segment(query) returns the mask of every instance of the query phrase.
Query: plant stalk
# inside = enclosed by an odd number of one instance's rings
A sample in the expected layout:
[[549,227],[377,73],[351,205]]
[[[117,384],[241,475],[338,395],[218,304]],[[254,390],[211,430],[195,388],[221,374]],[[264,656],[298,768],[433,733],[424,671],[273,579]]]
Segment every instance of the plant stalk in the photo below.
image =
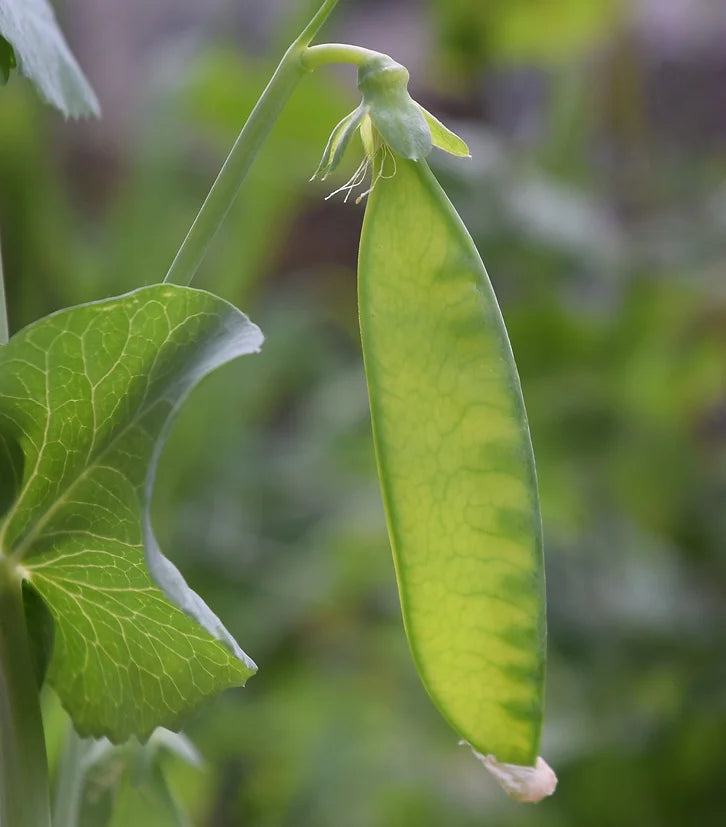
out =
[[361,66],[369,60],[382,57],[382,53],[362,47],[347,44],[333,43],[327,43],[310,47],[305,50],[302,60],[305,67],[310,71],[326,65],[337,63],[343,63]]
[[0,345],[8,344],[9,336],[9,331],[7,310],[2,261],[2,248],[0,242]]
[[50,800],[47,761],[37,679],[31,653],[22,599],[22,581],[15,567],[0,555],[0,824],[4,827],[50,827]]
[[300,79],[309,71],[303,60],[303,56],[310,42],[337,4],[338,0],[325,0],[316,14],[286,52],[242,129],[174,259],[164,281],[180,284],[190,284],[209,245],[230,209],[253,161]]
[[69,721],[66,740],[58,768],[55,784],[55,792],[53,806],[53,827],[77,827],[86,772],[86,768],[83,759],[87,749],[87,742],[78,735],[71,721]]

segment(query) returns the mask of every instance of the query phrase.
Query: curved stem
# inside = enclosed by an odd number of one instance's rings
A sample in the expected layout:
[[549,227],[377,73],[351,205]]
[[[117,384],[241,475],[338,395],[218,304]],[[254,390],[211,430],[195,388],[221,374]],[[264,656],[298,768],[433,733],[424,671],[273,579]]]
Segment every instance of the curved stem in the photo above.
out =
[[0,824],[15,827],[50,827],[50,801],[47,763],[36,673],[33,665],[23,605],[22,582],[15,568],[0,555]]
[[360,66],[373,58],[387,57],[382,53],[362,47],[347,44],[333,43],[327,43],[307,48],[302,57],[302,61],[305,67],[310,71],[323,66],[335,63],[345,63]]
[[211,241],[224,220],[259,150],[299,81],[309,71],[301,59],[310,42],[337,4],[338,0],[326,0],[285,54],[242,129],[179,250],[174,259],[164,281],[185,284],[190,283]]

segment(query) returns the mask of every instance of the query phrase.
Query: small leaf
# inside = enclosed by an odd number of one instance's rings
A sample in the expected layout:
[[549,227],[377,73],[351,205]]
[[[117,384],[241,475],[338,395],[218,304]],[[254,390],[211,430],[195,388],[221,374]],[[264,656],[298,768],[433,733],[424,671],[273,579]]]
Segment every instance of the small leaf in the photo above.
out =
[[[65,116],[76,117],[101,114],[97,98],[74,58],[58,25],[52,8],[46,0],[0,0],[0,34],[11,46],[20,72],[33,82],[45,100],[61,111]],[[15,64],[8,64],[4,59],[0,47],[0,77],[4,66],[12,68]]]
[[[12,557],[49,608],[55,623],[55,643],[48,676],[81,735],[105,735],[117,743],[133,734],[145,739],[157,725],[175,728],[184,714],[205,698],[229,686],[242,685],[256,668],[204,602],[188,588],[180,573],[159,551],[150,528],[149,508],[155,465],[172,417],[189,390],[208,372],[237,356],[257,351],[263,339],[259,329],[234,307],[207,292],[161,284],[116,298],[60,311],[22,330],[0,352],[0,448],[5,447],[6,465],[22,476],[12,487],[18,492],[0,524],[0,553]],[[19,445],[24,461],[21,468],[14,447]]]

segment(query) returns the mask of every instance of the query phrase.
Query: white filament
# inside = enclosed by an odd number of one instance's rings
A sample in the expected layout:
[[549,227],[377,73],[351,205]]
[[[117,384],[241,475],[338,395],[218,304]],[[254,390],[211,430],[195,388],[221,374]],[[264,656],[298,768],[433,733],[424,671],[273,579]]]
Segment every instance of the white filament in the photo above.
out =
[[[372,192],[379,180],[384,179],[389,179],[395,176],[397,170],[397,166],[395,157],[385,144],[381,144],[373,156],[366,154],[362,161],[348,181],[325,197],[326,201],[341,192],[345,192],[344,203],[346,203],[353,190],[362,185],[377,154],[382,151],[381,162],[369,188],[358,195],[355,200],[356,205],[360,203],[364,198]],[[393,170],[388,174],[384,174],[385,165],[389,156],[393,163]]]

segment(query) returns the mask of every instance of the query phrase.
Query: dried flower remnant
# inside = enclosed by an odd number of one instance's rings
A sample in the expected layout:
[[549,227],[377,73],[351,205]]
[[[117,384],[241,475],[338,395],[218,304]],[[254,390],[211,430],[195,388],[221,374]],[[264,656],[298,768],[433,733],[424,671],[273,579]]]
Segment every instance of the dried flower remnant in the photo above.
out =
[[537,757],[534,767],[499,762],[494,755],[483,755],[472,748],[473,753],[483,764],[509,796],[517,801],[525,803],[536,803],[554,793],[558,782],[556,774],[541,756]]

